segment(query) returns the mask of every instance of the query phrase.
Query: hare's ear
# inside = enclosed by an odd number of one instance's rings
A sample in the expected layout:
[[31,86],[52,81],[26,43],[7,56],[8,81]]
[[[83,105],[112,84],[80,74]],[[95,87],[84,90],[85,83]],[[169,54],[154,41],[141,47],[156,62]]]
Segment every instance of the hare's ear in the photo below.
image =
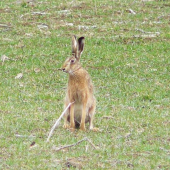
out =
[[76,57],[77,57],[78,49],[78,44],[77,43],[76,36],[72,36],[72,54]]
[[84,42],[85,38],[84,37],[80,37],[78,40],[78,57],[80,58],[81,55],[84,49]]

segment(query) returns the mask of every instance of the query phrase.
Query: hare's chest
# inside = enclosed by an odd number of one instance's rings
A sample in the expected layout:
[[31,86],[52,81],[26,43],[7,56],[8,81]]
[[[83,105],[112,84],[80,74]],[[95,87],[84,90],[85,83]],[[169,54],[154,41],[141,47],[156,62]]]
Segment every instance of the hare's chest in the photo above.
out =
[[88,92],[86,79],[84,77],[83,79],[78,77],[77,75],[77,77],[73,79],[74,78],[70,78],[68,82],[68,93],[70,101],[74,101],[80,103],[82,103],[84,99],[87,95],[85,94]]
[[70,100],[77,101],[75,102],[80,102],[80,104],[82,100],[84,95],[83,94],[83,90],[79,88],[70,88],[72,89],[68,89],[69,95]]
[[71,87],[72,88],[68,87],[68,96],[70,100],[71,101],[75,101],[81,103],[83,99],[84,96],[84,92],[83,88],[75,86]]

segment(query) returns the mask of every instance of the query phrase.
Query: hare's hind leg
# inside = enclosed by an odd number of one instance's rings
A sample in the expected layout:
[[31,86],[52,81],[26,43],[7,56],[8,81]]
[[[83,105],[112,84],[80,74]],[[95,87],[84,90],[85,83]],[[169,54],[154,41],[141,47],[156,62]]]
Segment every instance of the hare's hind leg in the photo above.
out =
[[93,127],[93,121],[95,113],[96,108],[96,104],[94,101],[94,105],[89,109],[89,118],[90,116],[89,125],[89,129],[93,131],[97,131],[100,129]]
[[90,116],[89,125],[89,129],[92,130],[93,130],[94,126],[93,128],[93,121],[96,107],[94,104],[89,110],[89,118]]

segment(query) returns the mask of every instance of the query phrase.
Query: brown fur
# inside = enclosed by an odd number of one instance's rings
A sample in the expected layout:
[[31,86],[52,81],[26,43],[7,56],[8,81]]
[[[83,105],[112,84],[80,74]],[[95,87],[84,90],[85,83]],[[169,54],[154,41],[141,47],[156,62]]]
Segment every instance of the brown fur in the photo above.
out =
[[[64,117],[64,127],[73,129],[78,126],[80,125],[80,130],[85,130],[85,123],[89,122],[90,128],[91,129],[93,129],[93,119],[95,111],[96,105],[96,101],[93,92],[93,85],[90,77],[87,71],[84,69],[82,67],[79,60],[84,48],[84,37],[80,37],[77,42],[75,35],[72,38],[72,53],[73,55],[71,57],[67,58],[62,67],[63,71],[69,74],[68,84],[64,106],[66,108],[69,103],[74,102],[70,107],[66,113]],[[68,122],[70,122],[70,127],[68,123]]]

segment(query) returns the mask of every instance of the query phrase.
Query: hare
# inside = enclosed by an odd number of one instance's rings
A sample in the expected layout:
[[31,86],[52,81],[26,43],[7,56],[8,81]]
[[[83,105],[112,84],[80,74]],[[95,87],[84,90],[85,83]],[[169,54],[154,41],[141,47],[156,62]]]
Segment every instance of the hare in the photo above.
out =
[[[84,37],[80,37],[77,42],[76,36],[72,36],[72,56],[68,58],[67,58],[62,67],[62,71],[67,73],[69,74],[68,83],[65,100],[64,105],[64,107],[67,107],[69,103],[75,102],[69,107],[69,108],[65,114],[64,117],[64,128],[69,128],[74,131],[75,127],[80,127],[80,129],[84,131],[86,130],[85,125],[85,123],[89,122],[89,129],[92,130],[96,131],[96,128],[93,128],[93,120],[96,107],[96,100],[94,96],[93,87],[93,85],[90,77],[87,71],[83,68],[82,67],[80,62],[80,58],[84,48]],[[70,126],[69,124],[68,122],[70,122]]]

